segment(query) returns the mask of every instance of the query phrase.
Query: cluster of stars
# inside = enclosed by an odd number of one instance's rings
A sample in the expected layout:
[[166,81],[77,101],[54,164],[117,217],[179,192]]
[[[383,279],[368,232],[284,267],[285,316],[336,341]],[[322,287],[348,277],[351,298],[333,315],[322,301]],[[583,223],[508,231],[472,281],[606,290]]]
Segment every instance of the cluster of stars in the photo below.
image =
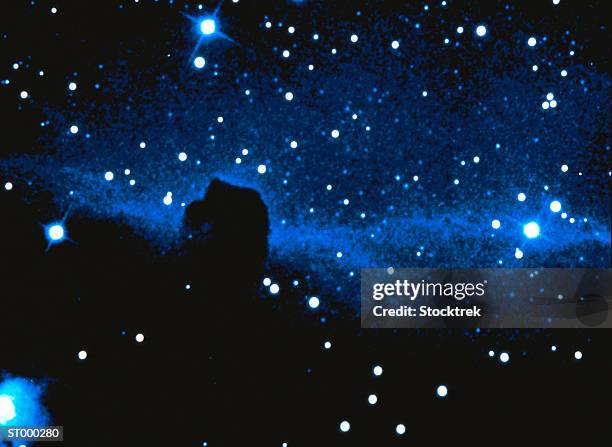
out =
[[553,93],[549,93],[546,95],[546,99],[547,100],[542,103],[542,109],[546,110],[550,108],[556,108],[557,106],[557,102],[554,98],[554,94]]
[[278,294],[280,290],[280,286],[276,283],[273,283],[271,279],[267,277],[263,279],[263,284],[264,286],[269,288],[269,292],[273,295],[274,295]]
[[[435,389],[435,393],[437,397],[441,399],[445,399],[448,395],[449,391],[447,386],[443,384],[439,384]],[[348,433],[351,429],[351,423],[347,420],[342,420],[339,425],[339,428],[342,433]],[[367,401],[370,406],[374,406],[379,402],[379,398],[376,394],[372,393],[367,396]],[[401,436],[405,434],[407,430],[406,426],[402,423],[398,423],[395,428],[396,434]],[[383,370],[381,365],[375,365],[372,369],[374,376],[378,377],[382,376]]]

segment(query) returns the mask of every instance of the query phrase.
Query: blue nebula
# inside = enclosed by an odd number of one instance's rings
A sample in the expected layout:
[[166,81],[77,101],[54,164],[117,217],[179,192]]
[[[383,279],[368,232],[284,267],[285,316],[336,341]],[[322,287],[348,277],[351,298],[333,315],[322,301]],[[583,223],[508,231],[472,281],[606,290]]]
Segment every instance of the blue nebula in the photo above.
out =
[[[538,47],[537,59],[527,45],[515,45],[512,36],[501,32],[506,21],[503,13],[489,17],[478,35],[463,29],[461,46],[444,45],[436,32],[399,25],[382,17],[368,19],[357,45],[347,41],[336,46],[337,54],[315,44],[306,51],[292,51],[291,64],[281,57],[283,33],[271,34],[265,24],[254,34],[242,35],[238,18],[231,23],[237,45],[226,45],[219,8],[205,15],[186,15],[191,23],[177,31],[190,36],[175,48],[176,62],[121,60],[134,65],[132,70],[108,68],[104,73],[106,93],[90,98],[74,97],[74,111],[52,103],[43,112],[51,125],[45,127],[39,153],[13,155],[0,161],[0,173],[12,179],[27,178],[38,189],[52,191],[60,212],[112,220],[130,225],[161,251],[179,242],[183,205],[202,198],[208,183],[216,177],[235,185],[256,189],[270,209],[270,263],[304,275],[298,286],[305,296],[319,296],[322,307],[335,299],[357,303],[354,291],[358,289],[360,267],[455,267],[530,266],[601,267],[610,263],[609,127],[599,125],[608,121],[611,77],[576,59],[567,78],[532,66],[550,61],[560,68],[570,64],[563,39]],[[316,36],[334,36],[338,25],[330,13],[316,19]],[[541,99],[553,88],[560,101],[556,108],[542,112]],[[399,42],[412,42],[409,66]],[[563,205],[564,218],[550,208],[553,199]],[[108,181],[104,172],[130,172]],[[73,135],[64,131],[77,121],[80,131]],[[202,61],[202,71],[195,62],[202,43]],[[16,189],[26,187],[24,181],[11,180]],[[514,21],[517,33],[525,27],[520,20]],[[304,41],[318,40],[309,32]],[[177,158],[179,150],[189,156]]]
[[[7,376],[3,376],[0,380],[0,426],[41,426],[50,425],[51,419],[49,414],[41,401],[47,385],[43,382],[19,377]],[[21,445],[21,442],[14,442],[13,445]]]

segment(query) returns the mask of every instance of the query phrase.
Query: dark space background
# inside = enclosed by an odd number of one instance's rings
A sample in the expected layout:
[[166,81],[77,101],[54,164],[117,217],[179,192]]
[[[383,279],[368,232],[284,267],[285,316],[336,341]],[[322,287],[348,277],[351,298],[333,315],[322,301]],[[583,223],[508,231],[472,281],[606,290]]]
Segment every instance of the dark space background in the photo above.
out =
[[[0,102],[2,121],[0,144],[0,394],[14,397],[17,425],[64,425],[65,445],[289,446],[495,444],[608,443],[612,335],[606,330],[362,330],[359,326],[359,269],[370,267],[610,267],[610,43],[605,2],[537,0],[528,2],[254,1],[196,2],[144,1],[10,1],[1,7]],[[218,30],[206,37],[198,29],[205,17],[213,17]],[[522,226],[538,221],[542,235],[527,239]],[[65,237],[54,241],[48,232],[54,223],[65,230]],[[552,200],[560,200],[565,217],[549,208]],[[207,61],[201,70],[192,63],[198,55]],[[435,394],[439,384],[448,387],[446,398]],[[341,421],[350,421],[350,431],[341,432]],[[321,302],[315,309],[308,304],[315,295]],[[373,375],[375,365],[383,366],[383,375]]]

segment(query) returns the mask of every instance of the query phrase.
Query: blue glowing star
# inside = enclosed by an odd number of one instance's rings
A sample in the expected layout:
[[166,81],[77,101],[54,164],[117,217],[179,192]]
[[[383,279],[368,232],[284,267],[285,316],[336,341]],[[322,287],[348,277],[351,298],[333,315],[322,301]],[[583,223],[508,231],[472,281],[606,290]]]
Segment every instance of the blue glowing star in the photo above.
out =
[[210,18],[206,19],[202,20],[200,24],[200,28],[201,32],[205,35],[210,35],[214,33],[216,29],[216,21]]
[[550,210],[555,213],[557,213],[561,210],[562,206],[560,202],[556,200],[555,200],[550,203]]
[[198,69],[204,68],[205,58],[199,57],[194,59],[195,55],[198,51],[201,45],[206,42],[220,37],[221,38],[234,42],[232,39],[219,30],[218,19],[222,0],[221,0],[210,14],[203,17],[196,17],[183,13],[194,25],[199,36],[198,40],[190,58]]
[[202,69],[205,65],[205,61],[204,57],[199,56],[195,58],[193,62],[195,67],[198,69]]
[[14,403],[14,397],[9,395],[4,394],[0,396],[0,425],[4,425],[12,420],[16,417],[16,411]]
[[318,297],[311,297],[308,301],[310,308],[315,309],[320,306],[320,299],[319,301]]
[[526,237],[531,239],[536,238],[540,235],[540,229],[539,225],[535,222],[529,222],[524,226],[523,231]]
[[50,421],[49,416],[41,401],[45,386],[30,379],[15,377],[7,377],[5,378],[0,378],[0,426],[17,426],[30,425],[41,426],[48,425]]
[[444,385],[439,385],[436,390],[437,395],[441,398],[445,398],[448,394],[448,388]]
[[48,239],[52,242],[58,242],[65,238],[65,230],[62,224],[56,223],[48,226],[46,230],[47,235]]

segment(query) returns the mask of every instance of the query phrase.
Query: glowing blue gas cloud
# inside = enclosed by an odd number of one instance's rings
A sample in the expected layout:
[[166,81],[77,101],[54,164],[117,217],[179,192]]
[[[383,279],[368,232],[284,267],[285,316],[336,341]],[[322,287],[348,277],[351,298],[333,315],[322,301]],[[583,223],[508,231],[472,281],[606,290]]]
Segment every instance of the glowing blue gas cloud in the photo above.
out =
[[[45,391],[45,383],[31,379],[9,376],[4,376],[0,378],[0,426],[44,426],[50,424],[50,416],[41,401],[43,395]],[[12,445],[24,445],[20,442],[16,442]]]
[[[106,69],[104,76],[110,96],[91,101],[71,95],[77,106],[70,112],[59,105],[45,110],[51,133],[41,138],[41,152],[16,154],[0,161],[0,194],[9,198],[23,192],[26,198],[40,190],[52,192],[64,231],[64,242],[75,237],[70,231],[83,215],[133,226],[143,238],[163,248],[181,243],[181,224],[186,204],[201,199],[212,178],[257,190],[268,207],[270,261],[312,277],[297,282],[308,310],[308,297],[320,297],[318,312],[334,299],[359,304],[359,268],[392,266],[434,268],[503,266],[532,267],[563,261],[565,267],[609,265],[610,227],[607,148],[591,142],[609,141],[610,131],[597,123],[606,122],[610,101],[610,77],[586,66],[580,68],[585,85],[570,80],[578,65],[564,77],[533,69],[534,48],[505,41],[496,18],[488,17],[479,37],[476,23],[455,28],[463,40],[457,51],[470,50],[451,77],[441,74],[438,61],[447,60],[439,38],[426,38],[415,28],[374,21],[370,25],[387,26],[386,33],[360,32],[358,42],[349,43],[350,33],[359,31],[352,23],[345,26],[347,47],[337,45],[342,58],[320,44],[303,53],[282,43],[296,22],[280,24],[280,14],[248,23],[262,25],[252,34],[237,33],[240,45],[226,54],[223,34],[244,24],[224,14],[234,8],[226,2],[223,9],[186,9],[185,43],[176,47],[177,67],[151,63],[125,71]],[[338,21],[323,13],[306,39],[317,43],[331,37]],[[560,102],[554,113],[542,115],[541,102],[554,87]],[[555,59],[559,46],[537,44],[538,61]],[[413,42],[410,51],[416,58],[414,69],[405,70],[405,42]],[[599,162],[579,176],[584,161],[599,153]],[[214,20],[214,32],[205,35],[201,26],[206,19]],[[138,91],[127,110],[122,93]],[[385,71],[363,69],[376,61]],[[524,117],[525,126],[515,125],[517,113]],[[212,23],[206,22],[204,32],[212,32]],[[109,111],[100,120],[99,108]]]

